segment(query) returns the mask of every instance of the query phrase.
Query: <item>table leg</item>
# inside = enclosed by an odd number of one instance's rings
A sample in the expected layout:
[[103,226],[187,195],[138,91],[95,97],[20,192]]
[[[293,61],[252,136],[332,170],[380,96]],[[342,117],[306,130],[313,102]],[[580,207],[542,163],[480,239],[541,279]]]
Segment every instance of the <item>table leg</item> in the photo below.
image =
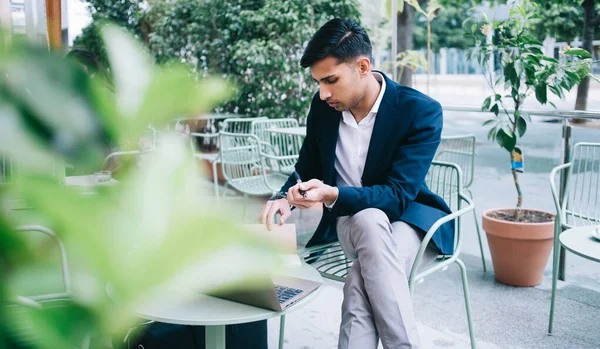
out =
[[225,332],[226,328],[224,324],[220,326],[205,326],[205,336],[206,344],[205,349],[226,349],[225,340]]

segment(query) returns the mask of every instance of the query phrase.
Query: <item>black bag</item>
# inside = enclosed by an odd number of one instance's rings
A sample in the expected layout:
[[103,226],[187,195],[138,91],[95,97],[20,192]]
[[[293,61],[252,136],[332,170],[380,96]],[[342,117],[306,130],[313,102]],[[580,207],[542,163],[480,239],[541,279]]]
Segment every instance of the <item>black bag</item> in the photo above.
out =
[[[115,349],[197,349],[205,349],[205,326],[198,326],[178,325],[155,322],[145,322],[131,329],[120,343],[112,343]],[[268,349],[267,328],[267,321],[261,321],[243,324],[226,326],[226,349]]]

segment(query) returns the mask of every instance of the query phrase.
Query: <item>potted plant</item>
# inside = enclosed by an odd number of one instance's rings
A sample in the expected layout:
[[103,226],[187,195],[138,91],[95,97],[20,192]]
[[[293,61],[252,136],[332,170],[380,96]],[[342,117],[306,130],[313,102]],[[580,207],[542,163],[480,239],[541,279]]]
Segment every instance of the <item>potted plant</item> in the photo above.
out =
[[[543,211],[522,208],[523,195],[519,182],[519,175],[522,171],[522,151],[518,144],[531,122],[530,116],[522,111],[525,100],[532,95],[542,104],[548,103],[555,107],[548,99],[548,92],[561,98],[585,77],[591,75],[591,56],[586,50],[567,47],[563,48],[560,61],[544,55],[541,42],[532,35],[532,27],[538,17],[535,3],[525,1],[511,7],[509,18],[505,20],[489,21],[484,15],[484,24],[477,30],[477,24],[472,25],[470,35],[476,39],[476,46],[470,55],[476,58],[493,93],[484,100],[482,110],[491,112],[496,116],[484,122],[483,126],[490,127],[488,139],[497,142],[502,149],[506,150],[517,194],[516,207],[486,210],[483,214],[483,227],[487,234],[496,280],[513,286],[531,286],[540,284],[545,266],[552,248],[554,215]],[[496,57],[501,65],[500,77],[495,78],[487,62]]]

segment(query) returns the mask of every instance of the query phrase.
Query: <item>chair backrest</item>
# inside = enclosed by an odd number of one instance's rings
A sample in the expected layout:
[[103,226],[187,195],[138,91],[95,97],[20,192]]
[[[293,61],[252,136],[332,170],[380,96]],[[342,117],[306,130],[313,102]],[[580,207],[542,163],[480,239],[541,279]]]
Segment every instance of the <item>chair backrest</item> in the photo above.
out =
[[568,171],[565,189],[563,196],[562,208],[564,216],[563,217],[567,220],[562,223],[571,227],[589,225],[595,225],[600,224],[600,143],[577,143],[573,149],[571,157],[571,166]]
[[277,128],[281,128],[298,127],[299,125],[297,119],[287,118],[284,119],[265,119],[255,120],[251,125],[251,133],[256,135],[262,142],[268,143],[272,143],[271,141],[273,133],[266,130]]
[[[453,212],[460,210],[462,201],[459,195],[463,189],[462,170],[456,163],[445,162],[434,160],[431,165],[426,178],[426,183],[429,189],[442,198]],[[455,250],[458,251],[462,240],[459,227],[460,227],[460,216],[454,221],[456,234],[455,235]]]
[[264,165],[261,156],[260,147],[261,147],[259,139],[255,135],[249,134],[240,134],[225,132],[219,132],[220,152],[220,161],[224,178],[228,181],[238,181],[243,179],[260,175],[264,175]]
[[463,176],[463,188],[468,189],[473,182],[474,174],[474,164],[476,152],[475,147],[475,135],[461,135],[459,136],[443,136],[435,156],[434,160],[457,164],[461,168]]
[[258,120],[268,120],[264,117],[251,118],[247,117],[248,118],[229,118],[224,120],[221,126],[220,130],[224,132],[230,133],[243,134],[250,134],[252,130],[252,123]]
[[263,144],[267,145],[267,152],[271,155],[278,157],[276,167],[285,172],[285,168],[293,168],[298,158],[303,141],[303,136],[282,133],[272,132],[268,130],[276,129],[280,129],[299,126],[297,119],[268,119],[266,120],[257,120],[252,125],[252,133],[256,135]]
[[[54,241],[59,249],[62,275],[65,293],[62,295],[71,293],[71,287],[69,269],[67,259],[66,251],[65,247],[60,239],[55,232],[48,228],[44,226],[38,225],[23,225],[15,228],[15,231],[22,232],[37,232],[46,235]],[[31,297],[37,299],[42,299],[51,298],[57,296],[57,294],[53,294],[48,297],[41,295]]]

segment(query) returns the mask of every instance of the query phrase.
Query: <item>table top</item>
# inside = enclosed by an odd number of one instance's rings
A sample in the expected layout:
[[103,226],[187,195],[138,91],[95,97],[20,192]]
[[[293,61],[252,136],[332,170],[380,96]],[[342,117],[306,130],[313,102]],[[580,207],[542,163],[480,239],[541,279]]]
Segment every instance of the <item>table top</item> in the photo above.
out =
[[247,115],[228,113],[223,113],[219,114],[213,113],[205,113],[207,114],[203,114],[196,116],[192,116],[188,117],[178,118],[175,120],[220,120],[230,118],[242,118],[247,117]]
[[593,261],[600,262],[600,240],[595,239],[592,235],[592,233],[596,228],[596,226],[585,226],[583,227],[579,227],[566,230],[560,234],[560,242],[566,249],[575,254]]
[[81,176],[71,176],[65,177],[65,185],[69,186],[86,187],[107,186],[111,186],[117,184],[119,182],[111,177],[108,181],[102,182],[97,182],[95,175],[83,175]]
[[284,134],[297,135],[302,136],[306,136],[307,130],[306,132],[306,127],[301,126],[301,127],[278,128],[273,128],[265,130],[268,132]]
[[[200,293],[194,299],[181,304],[157,304],[149,305],[135,309],[136,314],[143,319],[152,320],[167,323],[185,325],[196,325],[211,326],[228,325],[251,322],[268,319],[282,315],[300,308],[307,304],[316,297],[321,287],[313,292],[290,307],[281,312],[277,312],[205,295]],[[303,263],[300,267],[290,268],[287,275],[306,279],[322,283],[322,278],[316,269],[307,264]]]

